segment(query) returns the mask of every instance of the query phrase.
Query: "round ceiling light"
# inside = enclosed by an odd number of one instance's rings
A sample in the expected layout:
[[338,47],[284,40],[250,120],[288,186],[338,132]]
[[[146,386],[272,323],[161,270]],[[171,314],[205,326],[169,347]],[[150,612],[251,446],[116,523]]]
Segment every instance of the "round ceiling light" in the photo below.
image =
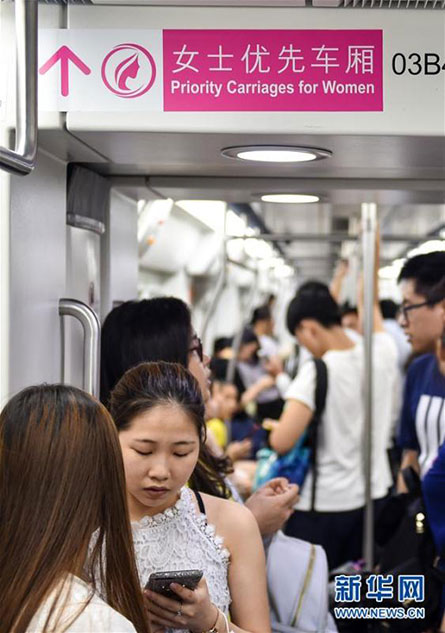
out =
[[261,196],[261,200],[265,202],[297,204],[312,203],[317,202],[321,199],[316,195],[298,194],[267,194]]
[[222,150],[222,154],[227,157],[234,159],[258,162],[287,163],[294,163],[305,162],[324,159],[333,156],[331,151],[317,148],[307,147],[269,145],[254,145],[250,146],[229,147]]

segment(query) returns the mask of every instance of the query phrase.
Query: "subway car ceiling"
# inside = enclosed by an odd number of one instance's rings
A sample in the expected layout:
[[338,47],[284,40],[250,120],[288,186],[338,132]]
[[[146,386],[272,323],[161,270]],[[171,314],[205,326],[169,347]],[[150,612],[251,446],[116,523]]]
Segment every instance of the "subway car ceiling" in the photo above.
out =
[[[235,211],[247,204],[258,221],[256,234],[267,231],[267,241],[278,245],[286,260],[297,267],[303,278],[311,275],[329,279],[334,261],[352,244],[341,237],[360,235],[360,204],[371,201],[378,204],[383,240],[381,255],[384,265],[402,256],[418,242],[441,237],[445,221],[445,152],[444,83],[443,78],[388,74],[384,82],[385,107],[384,112],[120,112],[70,111],[63,113],[40,112],[39,148],[67,162],[77,163],[106,177],[118,190],[135,199],[209,200],[230,203]],[[303,9],[300,2],[289,0],[280,2],[188,1],[103,2],[95,0],[91,3],[48,3],[40,5],[40,28],[100,29],[163,28],[279,29],[354,28],[381,28],[385,35],[385,66],[415,41],[420,51],[437,50],[443,54],[444,13],[438,11],[414,11],[415,7],[430,9],[443,8],[441,3],[368,3],[365,10],[345,10],[358,3],[321,1]],[[323,160],[298,164],[270,164],[233,160],[222,153],[226,148],[255,145],[319,147],[332,154]],[[319,196],[319,202],[308,204],[282,204],[261,201],[264,194],[307,194]]]
[[[382,255],[384,263],[403,255],[413,244],[402,240],[403,236],[412,236],[413,242],[421,241],[428,235],[438,235],[445,223],[445,192],[442,178],[445,171],[445,146],[442,138],[341,136],[215,134],[76,132],[76,136],[108,157],[108,162],[88,164],[90,168],[107,177],[127,195],[140,199],[169,198],[176,200],[220,200],[237,205],[249,204],[263,221],[269,233],[286,234],[289,239],[280,242],[288,259],[299,266],[303,277],[316,274],[328,278],[341,249],[338,237],[347,233],[359,235],[360,204],[366,202],[378,203],[383,238]],[[332,152],[332,157],[312,164],[249,164],[227,159],[221,152],[225,147],[255,145],[311,146],[315,144]],[[264,194],[310,194],[320,197],[320,203],[300,204],[286,204],[260,201]],[[314,242],[315,233],[319,236],[318,242]]]
[[[43,130],[40,134],[40,146],[54,155],[67,141],[71,145],[76,137],[107,159],[99,162],[81,162],[85,166],[104,176],[124,194],[137,200],[171,199],[175,201],[192,200],[223,201],[234,206],[249,205],[267,228],[268,240],[279,245],[288,263],[297,267],[302,278],[317,276],[329,280],[335,260],[348,249],[340,238],[348,233],[360,240],[360,204],[374,201],[378,206],[383,238],[381,253],[383,266],[403,256],[416,244],[440,235],[445,225],[445,188],[442,180],[445,169],[445,139],[435,137],[356,136],[324,135],[280,135],[148,132],[71,132],[68,139],[60,138],[66,133]],[[259,145],[320,147],[332,151],[332,156],[324,160],[298,165],[248,163],[227,158],[221,153],[225,147]],[[319,196],[321,202],[306,204],[290,204],[263,202],[260,198],[266,194],[306,194]],[[275,241],[274,234],[280,234],[284,239]]]

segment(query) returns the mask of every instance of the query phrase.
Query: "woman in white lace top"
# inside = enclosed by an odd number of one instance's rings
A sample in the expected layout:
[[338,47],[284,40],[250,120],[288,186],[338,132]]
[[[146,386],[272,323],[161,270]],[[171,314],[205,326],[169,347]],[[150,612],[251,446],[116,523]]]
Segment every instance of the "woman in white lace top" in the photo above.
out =
[[199,460],[205,437],[204,407],[200,386],[193,376],[180,364],[159,362],[142,364],[126,372],[111,393],[110,408],[118,429],[125,467],[130,515],[132,520],[135,549],[141,584],[145,585],[152,572],[192,569],[202,569],[203,577],[194,592],[177,584],[170,585],[178,599],[169,598],[147,591],[148,605],[153,633],[168,631],[190,631],[194,633],[270,633],[264,554],[256,520],[247,509],[236,503],[207,494],[198,495],[185,486],[196,468],[202,468]]
[[[137,633],[149,633],[149,625],[135,564],[125,491],[125,478],[117,432],[107,410],[92,397],[76,388],[60,385],[42,385],[25,389],[10,400],[0,415],[0,629],[3,633]],[[96,531],[95,545],[88,551],[92,531]],[[96,585],[101,587],[105,601],[96,593]]]

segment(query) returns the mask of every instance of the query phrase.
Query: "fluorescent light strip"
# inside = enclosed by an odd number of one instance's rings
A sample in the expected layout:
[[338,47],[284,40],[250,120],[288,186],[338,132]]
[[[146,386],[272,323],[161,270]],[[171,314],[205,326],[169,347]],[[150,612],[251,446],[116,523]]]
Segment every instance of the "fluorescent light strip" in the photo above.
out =
[[226,148],[222,150],[222,154],[227,157],[233,159],[257,162],[282,163],[295,163],[313,161],[318,160],[332,156],[332,152],[328,150],[309,147],[270,145],[253,145],[251,146],[243,146]]
[[315,154],[308,152],[304,152],[284,150],[249,150],[245,151],[242,151],[237,154],[238,159],[260,162],[277,162],[281,163],[306,162],[314,160],[317,158]]
[[316,195],[300,194],[266,194],[261,196],[261,200],[265,202],[281,203],[300,204],[317,202],[321,199]]

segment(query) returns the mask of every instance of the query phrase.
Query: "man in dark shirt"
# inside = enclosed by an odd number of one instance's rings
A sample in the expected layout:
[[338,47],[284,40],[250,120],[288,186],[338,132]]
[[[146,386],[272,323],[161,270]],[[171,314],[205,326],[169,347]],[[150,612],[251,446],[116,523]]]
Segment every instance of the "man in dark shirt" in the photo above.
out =
[[[429,524],[434,540],[439,559],[436,565],[445,574],[445,509],[443,501],[443,492],[445,484],[445,443],[443,443],[439,449],[438,454],[422,481],[422,491]],[[436,351],[440,371],[445,378],[445,338],[444,335],[438,343]],[[445,297],[445,278],[441,285],[439,296]],[[439,631],[445,631],[445,614],[444,613]],[[445,607],[445,589],[442,590],[442,607]]]
[[[445,252],[435,252],[410,258],[405,264],[399,276],[403,296],[401,324],[412,346],[413,352],[420,356],[413,361],[407,373],[404,394],[399,437],[399,443],[403,450],[401,469],[410,465],[417,469],[422,477],[427,473],[437,455],[439,448],[445,439],[445,378],[439,370],[436,349],[438,342],[443,334],[445,322],[445,310],[442,294],[436,291],[445,278]],[[404,491],[403,481],[399,477],[398,490]]]

